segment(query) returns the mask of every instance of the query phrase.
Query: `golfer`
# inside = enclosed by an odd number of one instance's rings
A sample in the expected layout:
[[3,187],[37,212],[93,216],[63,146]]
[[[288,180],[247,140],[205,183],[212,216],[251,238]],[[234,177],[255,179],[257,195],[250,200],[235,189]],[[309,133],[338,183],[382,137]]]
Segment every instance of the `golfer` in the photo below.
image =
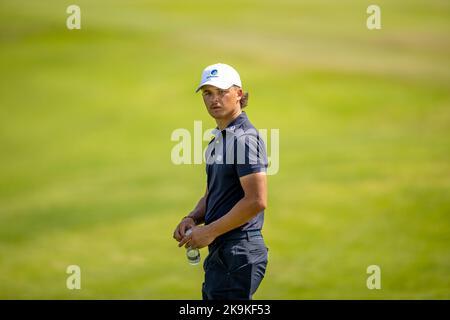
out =
[[[203,264],[205,275],[202,291],[203,300],[252,299],[265,274],[268,257],[268,251],[261,232],[264,220],[264,210],[267,204],[267,184],[266,180],[267,160],[265,145],[254,126],[252,125],[243,109],[247,105],[248,93],[243,92],[240,76],[236,70],[228,65],[219,63],[204,68],[197,91],[201,90],[204,103],[209,114],[216,120],[217,128],[213,131],[214,135],[205,152],[207,181],[206,191],[190,214],[182,219],[176,228],[173,236],[179,243],[179,247],[183,246],[197,248],[208,246],[209,253]],[[192,229],[190,234],[186,235],[187,229]]]

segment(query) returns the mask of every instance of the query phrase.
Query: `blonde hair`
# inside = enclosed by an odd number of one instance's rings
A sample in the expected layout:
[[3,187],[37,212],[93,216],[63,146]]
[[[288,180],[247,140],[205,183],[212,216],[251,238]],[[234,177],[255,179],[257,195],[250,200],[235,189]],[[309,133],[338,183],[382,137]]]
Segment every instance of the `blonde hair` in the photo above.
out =
[[249,94],[248,92],[244,92],[242,97],[241,98],[240,103],[241,109],[245,108],[247,106],[248,102]]
[[[247,92],[243,92],[243,94],[240,100],[240,105],[241,109],[245,108],[248,104],[249,93]],[[241,87],[234,85],[235,88],[242,89]]]

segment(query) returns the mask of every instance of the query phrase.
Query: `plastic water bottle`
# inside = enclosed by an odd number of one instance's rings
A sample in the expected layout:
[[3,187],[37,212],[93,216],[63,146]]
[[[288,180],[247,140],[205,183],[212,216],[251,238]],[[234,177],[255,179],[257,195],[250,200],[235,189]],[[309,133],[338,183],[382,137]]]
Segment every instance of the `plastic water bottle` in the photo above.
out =
[[[187,258],[189,263],[192,265],[197,265],[200,261],[201,260],[200,253],[199,249],[195,248],[188,247],[186,253]],[[185,232],[186,236],[189,236],[192,231],[193,230],[189,229]]]

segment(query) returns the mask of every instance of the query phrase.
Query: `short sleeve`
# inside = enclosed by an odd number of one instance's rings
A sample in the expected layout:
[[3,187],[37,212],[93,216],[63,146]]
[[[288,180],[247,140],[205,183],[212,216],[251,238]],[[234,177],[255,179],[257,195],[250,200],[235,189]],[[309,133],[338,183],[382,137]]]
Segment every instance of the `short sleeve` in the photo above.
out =
[[235,143],[235,158],[236,170],[239,177],[258,172],[266,172],[268,164],[265,144],[261,137],[256,134],[244,134],[236,138]]

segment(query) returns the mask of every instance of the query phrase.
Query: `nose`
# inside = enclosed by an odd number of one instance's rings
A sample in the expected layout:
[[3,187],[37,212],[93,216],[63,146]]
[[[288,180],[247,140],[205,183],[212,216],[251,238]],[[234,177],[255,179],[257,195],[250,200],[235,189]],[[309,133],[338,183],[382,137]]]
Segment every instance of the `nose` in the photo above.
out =
[[212,98],[213,102],[219,102],[219,98],[220,98],[219,94],[214,93]]

